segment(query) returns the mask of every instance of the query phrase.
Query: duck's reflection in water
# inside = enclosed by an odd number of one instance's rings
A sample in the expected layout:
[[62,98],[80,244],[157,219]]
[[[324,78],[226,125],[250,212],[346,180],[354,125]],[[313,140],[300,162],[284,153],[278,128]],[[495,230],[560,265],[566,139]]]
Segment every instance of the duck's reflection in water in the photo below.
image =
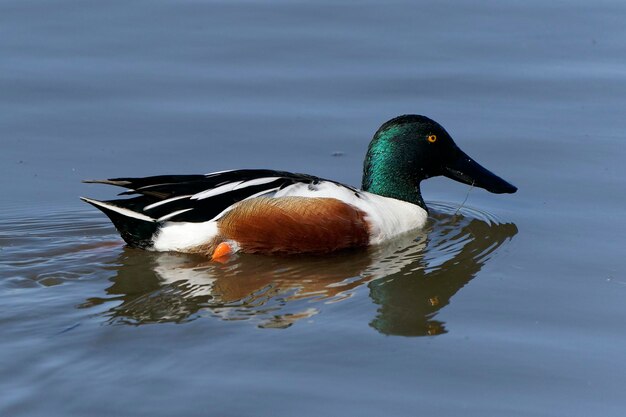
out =
[[134,324],[187,321],[206,314],[228,320],[254,320],[261,327],[285,328],[301,319],[316,315],[327,303],[341,301],[368,287],[371,299],[380,307],[370,325],[382,333],[411,336],[439,334],[445,332],[444,324],[434,319],[438,310],[449,303],[452,296],[475,276],[498,248],[518,232],[514,224],[499,224],[481,213],[466,210],[462,215],[449,214],[450,208],[437,204],[438,211],[432,214],[426,230],[365,250],[345,252],[323,257],[302,256],[294,257],[274,257],[242,255],[224,264],[208,262],[206,258],[182,254],[153,253],[127,249],[122,253],[116,276],[107,291],[108,297],[88,299],[82,306],[87,307],[117,301],[106,313],[112,322]]

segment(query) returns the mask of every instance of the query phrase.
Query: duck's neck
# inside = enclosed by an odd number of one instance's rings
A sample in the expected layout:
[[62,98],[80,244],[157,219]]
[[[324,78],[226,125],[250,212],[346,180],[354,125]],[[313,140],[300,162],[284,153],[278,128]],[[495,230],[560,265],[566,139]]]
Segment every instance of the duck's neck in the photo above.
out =
[[403,184],[395,183],[392,181],[383,180],[379,181],[373,181],[369,183],[365,182],[365,176],[362,186],[363,190],[371,193],[408,202],[419,206],[428,212],[428,209],[423,200],[419,187],[412,188],[408,187],[403,187]]
[[390,141],[374,139],[370,145],[364,163],[364,168],[362,182],[362,189],[367,192],[408,202],[419,206],[428,211],[421,195],[420,186],[419,170],[412,166],[412,161],[406,157],[402,149],[396,149],[398,144]]

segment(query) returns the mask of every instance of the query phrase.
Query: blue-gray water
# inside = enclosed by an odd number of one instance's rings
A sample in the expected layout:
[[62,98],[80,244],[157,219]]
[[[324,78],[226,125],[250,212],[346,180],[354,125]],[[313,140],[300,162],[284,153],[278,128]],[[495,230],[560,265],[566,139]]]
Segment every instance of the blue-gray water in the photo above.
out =
[[[626,24],[626,3],[620,1],[302,2],[117,1],[93,2],[5,0],[0,7],[0,416],[381,416],[626,416],[626,275],[626,163]],[[423,190],[432,210],[428,227],[411,238],[363,251],[321,258],[272,258],[241,256],[223,265],[184,255],[151,253],[125,248],[104,215],[78,201],[79,194],[109,199],[115,190],[80,183],[80,179],[215,171],[229,168],[260,167],[308,172],[358,186],[366,144],[382,121],[403,113],[421,113],[440,121],[467,153],[520,188],[515,195],[494,195],[474,188],[463,210],[454,214],[469,189],[446,179],[429,179]]]

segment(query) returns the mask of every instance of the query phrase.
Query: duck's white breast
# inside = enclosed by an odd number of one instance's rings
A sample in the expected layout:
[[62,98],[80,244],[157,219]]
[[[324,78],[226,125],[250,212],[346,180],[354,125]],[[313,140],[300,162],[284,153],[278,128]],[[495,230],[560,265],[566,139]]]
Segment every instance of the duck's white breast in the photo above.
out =
[[366,219],[370,225],[371,229],[370,244],[378,244],[408,231],[421,228],[425,225],[427,218],[427,212],[417,205],[403,201],[362,191],[356,191],[332,182],[324,181],[313,185],[301,184],[295,184],[278,191],[274,197],[291,196],[335,198],[353,206],[367,214]]

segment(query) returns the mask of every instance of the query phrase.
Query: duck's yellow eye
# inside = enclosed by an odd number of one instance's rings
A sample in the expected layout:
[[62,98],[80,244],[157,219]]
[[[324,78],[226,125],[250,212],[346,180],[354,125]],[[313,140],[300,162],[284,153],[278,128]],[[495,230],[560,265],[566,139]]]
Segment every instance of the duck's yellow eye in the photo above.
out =
[[435,135],[429,135],[427,139],[430,143],[432,143],[436,142],[437,138],[437,136]]

